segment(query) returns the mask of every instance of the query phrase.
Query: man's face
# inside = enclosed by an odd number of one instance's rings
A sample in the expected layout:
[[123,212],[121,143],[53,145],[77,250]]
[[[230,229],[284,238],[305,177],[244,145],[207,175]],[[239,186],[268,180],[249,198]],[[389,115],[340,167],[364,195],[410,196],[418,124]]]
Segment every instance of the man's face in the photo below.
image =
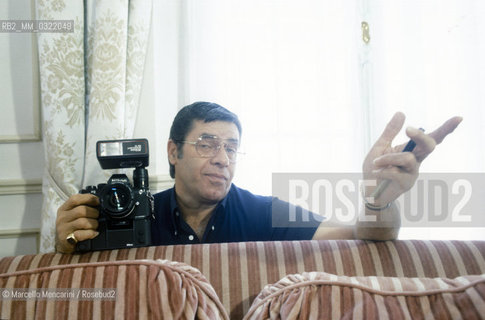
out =
[[[215,156],[209,158],[200,156],[196,150],[196,146],[185,142],[182,146],[183,155],[179,159],[177,147],[173,141],[169,141],[168,147],[169,159],[170,163],[175,166],[175,181],[177,196],[194,205],[203,204],[215,204],[224,198],[229,191],[235,170],[235,163],[230,162],[224,147],[221,147]],[[191,131],[186,136],[185,141],[196,142],[198,138],[205,135],[212,136],[216,136],[223,141],[232,140],[240,141],[239,132],[235,124],[223,121],[216,121],[206,123],[202,121],[194,121],[194,125]]]

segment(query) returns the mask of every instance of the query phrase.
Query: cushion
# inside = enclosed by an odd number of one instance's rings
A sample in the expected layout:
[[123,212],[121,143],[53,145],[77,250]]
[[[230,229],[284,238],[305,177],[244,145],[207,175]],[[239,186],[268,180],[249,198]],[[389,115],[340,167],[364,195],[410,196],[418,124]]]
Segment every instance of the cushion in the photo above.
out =
[[[29,270],[9,272],[0,274],[0,285],[3,297],[0,306],[0,319],[30,319],[34,318],[49,319],[57,318],[102,319],[228,319],[226,312],[213,288],[199,270],[186,264],[164,260],[124,260],[117,261],[86,263],[78,263],[36,268]],[[18,292],[28,292],[19,298]]]
[[286,276],[275,284],[266,286],[254,301],[245,319],[364,319],[426,319],[430,318],[439,319],[483,319],[485,315],[485,275],[474,275],[458,277],[453,279],[441,278],[369,277],[355,277],[339,276],[322,272],[311,272]]

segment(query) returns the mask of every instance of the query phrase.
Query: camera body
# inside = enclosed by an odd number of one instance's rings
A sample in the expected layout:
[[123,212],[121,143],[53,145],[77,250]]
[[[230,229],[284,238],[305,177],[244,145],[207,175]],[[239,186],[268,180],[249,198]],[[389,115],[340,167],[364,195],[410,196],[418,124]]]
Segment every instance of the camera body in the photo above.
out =
[[77,242],[76,251],[88,251],[151,246],[151,224],[153,219],[154,201],[149,189],[148,180],[148,170],[144,167],[148,166],[148,141],[144,139],[132,139],[128,140],[106,140],[97,142],[97,157],[102,169],[128,168],[134,166],[133,177],[133,186],[126,174],[112,174],[107,183],[103,183],[80,190],[80,193],[90,193],[98,197],[100,201],[98,223],[98,229],[99,235],[93,239]]

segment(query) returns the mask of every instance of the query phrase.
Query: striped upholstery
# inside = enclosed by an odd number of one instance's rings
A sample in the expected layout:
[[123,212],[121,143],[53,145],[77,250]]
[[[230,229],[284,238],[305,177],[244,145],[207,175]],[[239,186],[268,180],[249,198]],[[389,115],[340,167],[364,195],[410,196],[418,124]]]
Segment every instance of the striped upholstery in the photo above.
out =
[[3,258],[0,262],[0,274],[16,271],[63,264],[142,259],[163,259],[184,262],[200,270],[214,288],[220,300],[228,312],[231,319],[241,319],[248,311],[253,301],[265,285],[275,283],[287,275],[315,271],[320,271],[336,275],[345,276],[422,277],[434,278],[438,277],[451,279],[464,275],[477,275],[485,273],[485,242],[477,241],[431,241],[409,240],[386,242],[371,242],[355,240],[333,240],[325,241],[256,242],[168,246],[163,246],[95,252],[78,255],[44,254]]
[[435,278],[360,277],[337,276],[321,272],[312,272],[300,274],[290,275],[273,285],[268,285],[255,300],[250,310],[245,317],[246,320],[269,319],[366,319],[437,319],[441,320],[452,319],[485,319],[485,275],[464,276],[453,279]]
[[[0,288],[17,289],[11,291],[10,297],[21,289],[38,289],[39,297],[45,292],[39,289],[58,288],[75,288],[92,294],[94,298],[81,298],[85,295],[75,293],[72,299],[65,299],[60,290],[52,291],[56,294],[61,294],[60,298],[48,299],[36,298],[18,299],[6,299],[2,301],[0,315],[1,319],[125,319],[211,319],[228,319],[227,313],[218,298],[212,287],[198,270],[182,263],[163,260],[125,260],[89,263],[77,263],[36,268],[29,270],[11,272],[0,275]],[[108,288],[104,291],[88,291],[95,288]]]

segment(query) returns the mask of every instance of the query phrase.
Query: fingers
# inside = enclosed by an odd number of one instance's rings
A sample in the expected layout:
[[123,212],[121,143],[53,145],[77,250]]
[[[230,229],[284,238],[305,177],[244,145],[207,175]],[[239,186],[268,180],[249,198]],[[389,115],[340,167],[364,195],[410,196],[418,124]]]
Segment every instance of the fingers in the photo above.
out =
[[415,156],[417,161],[421,162],[434,150],[436,146],[436,142],[430,135],[426,134],[422,131],[412,127],[408,127],[406,130],[406,134],[415,142],[416,146],[412,152]]
[[419,130],[418,130],[409,126],[406,131],[407,135],[414,141],[416,142],[416,147],[414,153],[418,162],[421,162],[435,149],[436,145],[441,143],[447,135],[454,131],[463,119],[460,117],[453,117],[447,121],[441,126],[434,131],[428,134],[425,134]]
[[444,139],[447,135],[454,131],[459,124],[460,124],[463,119],[464,118],[456,116],[448,120],[441,126],[434,131],[429,134],[436,142],[436,144],[440,144]]
[[59,211],[67,211],[77,207],[81,205],[85,205],[93,207],[97,207],[99,204],[99,198],[92,194],[75,194],[70,197],[59,209]]
[[413,153],[409,152],[402,153],[392,153],[383,155],[377,158],[373,162],[375,167],[374,174],[379,172],[386,168],[393,167],[397,167],[401,170],[410,172],[415,170],[417,166],[416,158]]
[[69,243],[66,239],[69,234],[73,233],[78,241],[82,241],[93,238],[97,235],[98,221],[97,219],[99,215],[98,209],[93,206],[99,205],[99,201],[97,197],[91,194],[77,194],[72,196],[58,209],[56,221],[56,250],[59,252],[70,253],[75,250],[75,245]]
[[57,225],[56,242],[56,249],[58,252],[69,253],[74,252],[75,248],[75,244],[72,244],[67,241],[67,238],[69,234],[73,233],[77,241],[83,241],[94,238],[99,234],[96,230],[98,226],[98,222],[97,219],[80,218],[76,220],[68,223]]
[[454,130],[463,119],[460,117],[454,117],[450,119],[437,129],[431,133],[427,134],[415,128],[409,127],[406,130],[406,134],[417,144],[412,152],[402,152],[406,144],[391,147],[392,141],[401,129],[404,122],[404,114],[397,112],[388,124],[382,134],[366,157],[363,166],[364,178],[386,180],[391,181],[390,184],[382,194],[380,201],[392,201],[405,191],[409,190],[417,179],[420,163],[435,149],[436,145],[442,142],[444,138]]
[[[56,250],[57,252],[66,253],[73,253],[75,250],[75,245],[69,243],[66,239],[68,237],[66,236],[70,234],[69,232],[64,238],[60,238],[61,236],[62,235],[58,234],[58,238],[56,240]],[[73,232],[74,236],[78,242],[80,241],[84,241],[90,239],[92,239],[99,235],[99,232],[96,231],[91,229],[86,229],[88,230],[77,230]]]
[[383,132],[376,142],[373,148],[376,148],[380,150],[383,150],[390,146],[393,140],[400,131],[401,130],[405,120],[405,115],[401,112],[396,112],[390,121],[386,126]]
[[99,206],[99,201],[97,197],[91,194],[77,194],[70,197],[58,210],[57,215],[57,219],[56,223],[66,223],[75,220],[79,218],[97,218],[99,214],[98,210],[92,206]]
[[400,181],[404,178],[403,177],[409,174],[412,174],[416,171],[410,170],[405,170],[398,167],[386,167],[388,168],[383,168],[374,170],[373,172],[376,179],[385,180],[391,180],[397,182],[401,185]]
[[100,233],[95,230],[90,229],[86,230],[78,230],[74,231],[74,235],[78,241],[83,241],[95,238],[95,237]]
[[[77,237],[77,231],[92,231],[97,234],[98,222],[96,219],[92,219],[80,218],[68,224],[63,225],[58,227],[58,235],[59,241],[67,241],[65,240],[69,234],[74,233],[78,241],[86,240],[91,238],[82,237]],[[83,234],[94,234],[89,232]]]
[[57,217],[59,221],[66,222],[70,222],[75,220],[79,218],[96,218],[99,216],[99,212],[97,208],[90,207],[82,205],[67,211],[61,211],[59,208]]
[[79,218],[71,223],[70,225],[72,226],[73,230],[90,230],[88,229],[96,230],[98,227],[98,220],[96,219]]

